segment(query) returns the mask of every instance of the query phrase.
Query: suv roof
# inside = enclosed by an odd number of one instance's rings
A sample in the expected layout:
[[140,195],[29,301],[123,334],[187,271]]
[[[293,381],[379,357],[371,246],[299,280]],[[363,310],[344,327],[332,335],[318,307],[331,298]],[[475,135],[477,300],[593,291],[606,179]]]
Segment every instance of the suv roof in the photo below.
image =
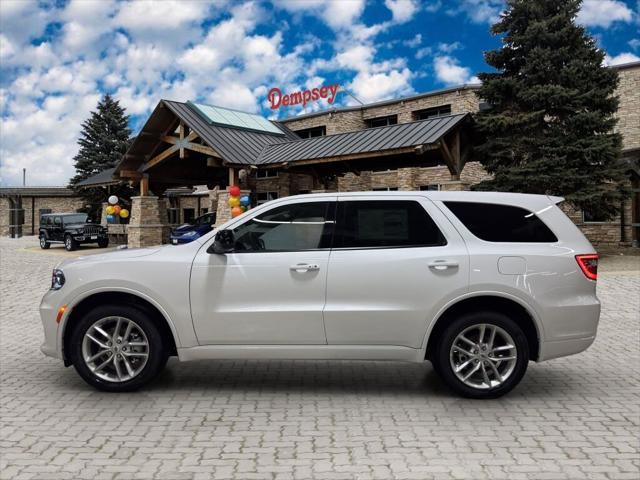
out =
[[524,206],[530,209],[534,209],[556,204],[564,200],[562,197],[558,197],[545,195],[501,192],[444,191],[365,191],[361,192],[340,192],[308,194],[296,195],[292,197],[284,197],[271,201],[275,203],[288,199],[320,198],[327,197],[348,197],[369,196],[373,195],[378,196],[399,197],[406,196],[422,196],[430,199],[434,201],[454,201],[477,202],[505,204],[520,206]]
[[83,212],[75,212],[77,213],[70,212],[67,212],[63,213],[49,213],[40,215],[43,217],[50,216],[59,216],[78,215],[82,214],[89,215]]

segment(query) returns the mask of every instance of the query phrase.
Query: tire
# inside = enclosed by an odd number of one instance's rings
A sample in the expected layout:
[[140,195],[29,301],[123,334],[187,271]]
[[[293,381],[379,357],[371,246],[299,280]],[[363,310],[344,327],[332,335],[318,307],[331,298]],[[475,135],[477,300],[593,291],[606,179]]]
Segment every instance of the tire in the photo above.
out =
[[[526,371],[529,359],[529,346],[525,335],[516,322],[502,313],[486,311],[464,314],[452,321],[441,334],[433,360],[434,368],[449,388],[460,395],[468,398],[481,399],[497,398],[509,392],[520,382]],[[489,343],[491,332],[495,332],[493,347],[499,350],[491,350]],[[484,337],[482,342],[479,341],[482,330],[484,324]],[[469,375],[465,382],[459,375],[463,377]],[[463,340],[461,334],[468,340]],[[512,344],[515,348],[508,348]],[[457,366],[460,370],[454,371]],[[479,346],[473,348],[472,344]],[[475,373],[469,373],[474,369]]]
[[69,251],[73,251],[77,249],[78,243],[70,236],[72,235],[66,234],[64,238],[64,245],[66,250]]
[[[85,382],[99,390],[111,392],[127,392],[136,390],[147,384],[159,374],[166,364],[168,356],[160,331],[153,319],[148,313],[131,305],[104,305],[94,308],[78,321],[71,333],[69,344],[70,356],[76,370]],[[106,334],[114,335],[118,323],[117,317],[121,319],[118,331],[123,338],[131,321],[132,325],[129,336],[118,344],[115,338],[111,335],[111,344],[106,344],[110,340],[94,328],[97,324]],[[107,347],[106,349],[87,337],[87,333]],[[88,361],[100,352],[104,353],[95,360]],[[146,342],[147,347],[141,346]]]
[[108,237],[107,239],[101,240],[98,241],[98,247],[100,248],[104,248],[108,247],[109,243]]
[[40,248],[43,249],[49,249],[51,245],[49,241],[47,241],[46,236],[45,234],[40,234],[39,238]]

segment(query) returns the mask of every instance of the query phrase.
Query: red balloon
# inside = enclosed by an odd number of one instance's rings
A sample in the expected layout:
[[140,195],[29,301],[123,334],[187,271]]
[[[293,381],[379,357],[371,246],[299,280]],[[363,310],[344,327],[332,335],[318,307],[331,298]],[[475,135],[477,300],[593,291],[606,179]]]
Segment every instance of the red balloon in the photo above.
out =
[[229,194],[232,196],[240,196],[241,192],[241,190],[239,186],[233,185],[235,186],[231,186],[229,190]]

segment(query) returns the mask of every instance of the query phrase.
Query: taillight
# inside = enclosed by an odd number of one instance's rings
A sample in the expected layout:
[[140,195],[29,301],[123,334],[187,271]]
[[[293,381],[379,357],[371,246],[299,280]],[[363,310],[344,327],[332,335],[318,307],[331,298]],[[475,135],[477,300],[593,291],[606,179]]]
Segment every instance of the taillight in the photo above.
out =
[[584,274],[588,279],[596,281],[597,280],[598,254],[584,254],[582,255],[576,255],[575,257],[579,266]]

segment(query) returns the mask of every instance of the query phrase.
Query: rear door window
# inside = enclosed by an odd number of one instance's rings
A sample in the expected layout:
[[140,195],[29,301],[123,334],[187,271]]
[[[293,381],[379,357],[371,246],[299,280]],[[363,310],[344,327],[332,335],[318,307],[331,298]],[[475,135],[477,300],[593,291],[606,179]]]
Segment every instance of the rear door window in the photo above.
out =
[[498,204],[467,202],[448,201],[443,203],[464,225],[472,234],[481,239],[489,242],[548,243],[557,242],[557,238],[547,225],[532,212],[520,207]]
[[445,245],[446,241],[443,235],[434,222],[422,206],[417,201],[391,200],[368,200],[338,202],[337,229],[333,248],[388,248],[438,246]]

